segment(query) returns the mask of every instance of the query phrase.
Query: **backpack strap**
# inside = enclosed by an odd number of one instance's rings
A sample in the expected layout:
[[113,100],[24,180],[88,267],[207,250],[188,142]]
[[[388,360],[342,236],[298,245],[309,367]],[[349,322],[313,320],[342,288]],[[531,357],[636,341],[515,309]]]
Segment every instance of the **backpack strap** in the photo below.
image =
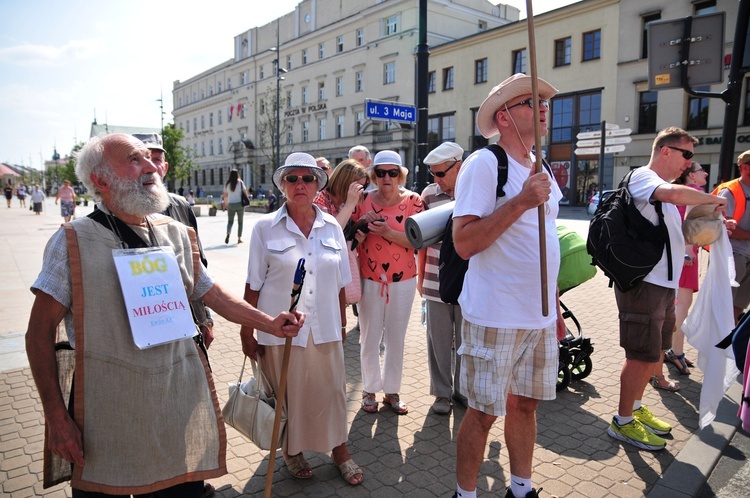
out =
[[[653,201],[653,205],[658,216],[660,225],[662,226],[665,233],[665,245],[667,253],[668,275],[668,280],[673,281],[673,263],[671,251],[671,244],[668,230],[665,224],[663,210],[661,201]],[[635,170],[630,170],[621,181],[619,186],[622,187],[628,188],[631,177]]]
[[[495,155],[498,165],[498,180],[496,190],[496,197],[504,197],[505,195],[503,188],[507,182],[508,174],[508,158],[507,154],[502,147],[496,144],[490,144],[484,147]],[[550,175],[554,178],[552,171],[548,163],[543,159],[542,161],[545,168]]]

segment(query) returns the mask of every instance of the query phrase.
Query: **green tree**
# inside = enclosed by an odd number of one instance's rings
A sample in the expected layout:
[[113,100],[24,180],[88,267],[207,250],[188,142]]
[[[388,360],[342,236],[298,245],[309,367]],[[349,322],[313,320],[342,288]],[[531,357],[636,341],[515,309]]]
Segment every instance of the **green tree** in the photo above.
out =
[[191,153],[189,149],[180,145],[181,140],[184,138],[184,131],[170,123],[165,126],[162,136],[164,148],[166,152],[166,160],[169,164],[169,168],[166,177],[166,182],[173,188],[176,181],[184,182],[189,178],[191,173],[198,168],[192,160],[190,156]]
[[[276,157],[276,150],[275,146],[277,138],[276,133],[276,86],[269,86],[258,101],[260,111],[258,121],[258,144],[261,152],[271,166],[272,170],[281,163],[281,159]],[[278,136],[280,145],[279,150],[280,157],[284,157],[284,150],[285,138],[288,132],[288,128],[283,119],[283,111],[286,107],[287,103],[285,97],[279,96],[280,113],[279,134]]]

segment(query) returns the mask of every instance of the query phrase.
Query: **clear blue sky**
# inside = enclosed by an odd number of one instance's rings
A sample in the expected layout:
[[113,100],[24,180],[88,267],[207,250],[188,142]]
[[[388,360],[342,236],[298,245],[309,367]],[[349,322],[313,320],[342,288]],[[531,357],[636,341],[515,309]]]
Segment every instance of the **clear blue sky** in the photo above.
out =
[[[42,160],[50,159],[55,145],[62,156],[68,153],[76,142],[88,139],[92,119],[117,125],[160,127],[159,99],[163,93],[165,124],[171,122],[173,81],[189,78],[233,57],[233,37],[246,29],[264,24],[294,9],[300,0],[215,0],[206,5],[173,0],[0,0],[0,161],[41,168]],[[538,14],[571,3],[575,0],[534,0],[534,13]],[[524,19],[526,2],[521,0],[507,0],[502,2],[520,8]]]

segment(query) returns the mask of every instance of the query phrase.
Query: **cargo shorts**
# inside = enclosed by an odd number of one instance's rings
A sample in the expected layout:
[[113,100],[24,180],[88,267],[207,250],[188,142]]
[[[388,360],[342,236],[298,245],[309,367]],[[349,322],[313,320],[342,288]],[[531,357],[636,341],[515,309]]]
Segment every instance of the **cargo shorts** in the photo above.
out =
[[667,288],[641,281],[636,287],[627,292],[622,292],[615,287],[615,295],[619,311],[620,337],[620,345],[625,351],[626,358],[636,360],[653,363],[660,361],[663,351],[672,348],[672,337],[675,326],[675,289]]

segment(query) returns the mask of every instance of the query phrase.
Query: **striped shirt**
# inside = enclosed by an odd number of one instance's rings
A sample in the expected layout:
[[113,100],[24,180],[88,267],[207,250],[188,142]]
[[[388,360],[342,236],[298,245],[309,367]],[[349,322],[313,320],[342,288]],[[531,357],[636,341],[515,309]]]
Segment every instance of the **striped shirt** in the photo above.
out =
[[[442,243],[439,242],[426,248],[425,271],[422,290],[424,298],[429,300],[443,302],[440,298],[439,291],[438,269],[439,263],[440,250]],[[421,195],[425,209],[430,209],[435,208],[454,199],[440,188],[438,184],[432,183],[425,188]]]

